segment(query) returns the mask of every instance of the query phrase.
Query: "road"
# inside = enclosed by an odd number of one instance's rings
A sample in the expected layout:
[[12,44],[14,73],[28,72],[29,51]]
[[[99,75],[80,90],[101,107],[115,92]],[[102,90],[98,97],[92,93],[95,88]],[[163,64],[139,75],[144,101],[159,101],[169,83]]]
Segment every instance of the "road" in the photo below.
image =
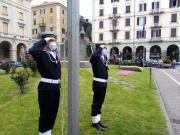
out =
[[164,109],[167,115],[167,117],[169,121],[169,125],[171,132],[170,134],[175,135],[180,135],[180,67],[175,68],[177,69],[158,69],[154,68],[153,70],[153,74],[155,78],[155,81],[157,85],[162,101],[162,103],[164,107]]

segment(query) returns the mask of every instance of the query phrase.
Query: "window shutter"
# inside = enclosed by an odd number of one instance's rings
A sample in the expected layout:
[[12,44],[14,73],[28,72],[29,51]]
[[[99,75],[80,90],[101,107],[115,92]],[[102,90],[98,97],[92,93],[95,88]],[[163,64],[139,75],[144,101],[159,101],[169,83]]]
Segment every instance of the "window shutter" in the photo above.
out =
[[172,6],[172,2],[174,1],[170,0],[169,1],[169,6],[171,9]]
[[160,5],[159,7],[159,2],[157,2],[157,9],[159,9]]
[[139,25],[139,16],[137,19],[137,25]]
[[152,2],[152,9],[154,9],[154,2]]
[[180,0],[178,0],[178,7],[180,7]]
[[144,11],[146,11],[147,5],[145,2],[144,7]]

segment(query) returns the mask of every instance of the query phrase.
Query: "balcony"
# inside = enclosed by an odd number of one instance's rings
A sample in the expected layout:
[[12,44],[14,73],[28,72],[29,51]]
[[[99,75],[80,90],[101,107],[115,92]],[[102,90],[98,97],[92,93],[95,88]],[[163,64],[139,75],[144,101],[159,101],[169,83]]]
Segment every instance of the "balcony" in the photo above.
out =
[[119,31],[120,30],[119,26],[116,26],[110,25],[110,31],[112,32]]
[[152,43],[155,42],[162,42],[163,41],[161,37],[151,37],[150,41],[148,41]]
[[162,25],[159,23],[152,23],[151,25],[151,29],[156,28],[162,28]]
[[109,19],[115,19],[120,18],[120,14],[115,14],[113,13],[109,15]]
[[109,26],[109,29],[111,32],[115,32],[120,30],[119,23],[117,20],[115,24],[114,21],[112,21]]
[[39,23],[39,26],[42,27],[46,27],[46,23]]
[[161,14],[165,12],[161,9],[151,9],[150,14],[151,15],[157,14]]
[[32,38],[23,36],[19,35],[13,34],[8,33],[0,32],[0,37],[3,38],[15,39],[26,40],[32,40],[30,39]]

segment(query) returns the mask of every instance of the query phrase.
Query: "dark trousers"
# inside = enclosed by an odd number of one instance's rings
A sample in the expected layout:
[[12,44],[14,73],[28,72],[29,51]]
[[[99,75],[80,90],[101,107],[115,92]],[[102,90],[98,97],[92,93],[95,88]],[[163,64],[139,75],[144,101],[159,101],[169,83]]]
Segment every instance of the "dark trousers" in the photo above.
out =
[[52,129],[54,125],[58,110],[59,105],[60,91],[60,85],[58,84],[49,84],[41,82],[40,83],[38,87],[38,98],[40,111],[39,124],[39,132],[43,133],[47,131]]
[[98,116],[96,115],[101,114],[102,105],[103,105],[106,94],[107,83],[104,83],[93,81],[93,93],[94,91],[93,100],[92,107],[92,111],[91,115],[94,116]]

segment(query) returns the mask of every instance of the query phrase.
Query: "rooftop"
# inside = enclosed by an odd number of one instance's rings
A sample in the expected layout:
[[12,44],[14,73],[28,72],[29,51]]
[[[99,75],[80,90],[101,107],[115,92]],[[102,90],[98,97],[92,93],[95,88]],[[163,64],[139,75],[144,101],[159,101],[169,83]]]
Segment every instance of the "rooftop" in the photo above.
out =
[[31,6],[31,8],[35,8],[47,6],[52,5],[59,5],[64,7],[67,8],[66,6],[59,2],[54,1],[52,2],[46,2],[48,1],[44,2],[41,4]]

